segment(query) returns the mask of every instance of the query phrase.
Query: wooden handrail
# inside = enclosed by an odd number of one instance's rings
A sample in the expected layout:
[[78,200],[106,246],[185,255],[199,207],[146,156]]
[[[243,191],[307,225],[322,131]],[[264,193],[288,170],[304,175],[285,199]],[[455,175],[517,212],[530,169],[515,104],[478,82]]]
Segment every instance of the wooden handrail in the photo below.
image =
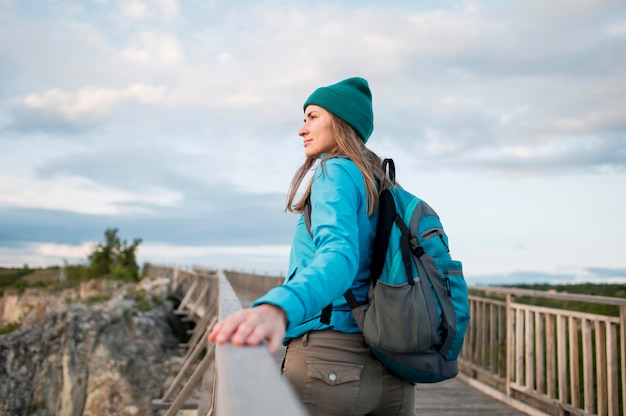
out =
[[[297,416],[306,414],[287,381],[281,377],[279,369],[273,357],[269,354],[265,345],[249,347],[235,347],[230,344],[216,345],[215,363],[216,373],[216,388],[215,407],[217,416],[278,415],[290,415]],[[241,309],[241,303],[221,270],[219,276],[220,295],[219,310],[219,316],[220,320]]]
[[525,289],[497,287],[488,287],[472,286],[470,289],[483,292],[486,294],[507,294],[540,298],[570,301],[584,302],[588,303],[621,306],[626,306],[626,299],[613,297],[578,294],[558,292],[544,291]]
[[[235,416],[254,415],[284,415],[302,416],[306,414],[300,402],[286,380],[282,378],[275,358],[270,355],[265,345],[250,347],[235,347],[230,344],[216,345],[207,341],[207,334],[216,318],[223,319],[242,308],[241,303],[223,272],[198,268],[190,270],[173,270],[168,267],[149,266],[149,274],[153,276],[174,276],[175,289],[182,300],[175,313],[185,315],[196,323],[182,367],[162,398],[153,400],[154,408],[167,409],[166,415],[175,415],[182,408],[197,408],[199,415]],[[191,392],[200,387],[199,400],[191,400]]]

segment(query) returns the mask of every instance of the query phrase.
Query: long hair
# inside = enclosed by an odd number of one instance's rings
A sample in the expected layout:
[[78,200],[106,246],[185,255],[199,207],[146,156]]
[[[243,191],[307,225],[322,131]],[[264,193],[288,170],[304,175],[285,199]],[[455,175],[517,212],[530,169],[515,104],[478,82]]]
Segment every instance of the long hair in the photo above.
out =
[[[310,172],[320,167],[324,169],[325,160],[338,157],[348,158],[358,167],[362,174],[365,182],[368,211],[369,216],[373,215],[378,206],[378,193],[390,187],[390,182],[382,168],[382,161],[375,153],[369,150],[353,128],[344,121],[330,112],[331,124],[334,136],[337,143],[337,148],[334,152],[326,154],[323,158],[319,159],[319,164],[317,158],[307,158],[296,172],[291,182],[287,198],[286,210],[295,213],[302,213],[311,190],[313,175],[310,179],[303,194],[298,201],[294,202],[297,193],[303,181]],[[377,180],[379,184],[377,189]]]

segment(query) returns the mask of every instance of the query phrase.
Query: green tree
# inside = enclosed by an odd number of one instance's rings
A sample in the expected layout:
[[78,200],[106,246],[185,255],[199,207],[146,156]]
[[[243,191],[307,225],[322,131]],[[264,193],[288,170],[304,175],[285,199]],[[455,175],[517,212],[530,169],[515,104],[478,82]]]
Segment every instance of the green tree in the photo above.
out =
[[105,241],[97,245],[92,253],[88,257],[89,264],[87,270],[87,274],[91,277],[99,277],[106,276],[117,279],[129,281],[135,281],[139,280],[139,267],[136,261],[136,251],[142,239],[134,239],[132,244],[128,245],[126,241],[121,241],[117,235],[118,230],[110,228],[105,231]]

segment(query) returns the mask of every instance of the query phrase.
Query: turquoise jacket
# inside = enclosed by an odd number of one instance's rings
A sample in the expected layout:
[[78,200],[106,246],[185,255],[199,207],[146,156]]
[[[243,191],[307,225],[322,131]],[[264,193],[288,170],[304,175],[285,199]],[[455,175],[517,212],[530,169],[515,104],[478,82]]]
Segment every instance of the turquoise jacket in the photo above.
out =
[[[359,302],[366,301],[369,284],[371,248],[375,233],[377,213],[368,218],[365,184],[362,174],[356,165],[348,159],[334,158],[325,161],[315,172],[311,192],[311,230],[314,237],[310,237],[302,215],[296,226],[291,250],[289,268],[284,284],[274,288],[254,302],[253,306],[265,303],[277,305],[285,311],[288,321],[285,343],[310,331],[330,328],[341,332],[352,333],[360,331],[343,296],[347,289],[351,289]],[[329,326],[320,322],[321,310],[332,302],[333,310]]]

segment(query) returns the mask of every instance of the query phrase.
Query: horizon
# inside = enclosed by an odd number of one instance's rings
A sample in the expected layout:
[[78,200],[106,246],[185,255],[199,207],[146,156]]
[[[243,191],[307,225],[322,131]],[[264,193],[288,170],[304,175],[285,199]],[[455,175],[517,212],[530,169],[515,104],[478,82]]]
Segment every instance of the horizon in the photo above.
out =
[[[153,265],[184,268],[199,267],[244,272],[264,276],[285,276],[286,265],[281,268],[283,254],[289,251],[290,246],[268,247],[243,247],[239,246],[223,247],[196,247],[192,249],[176,247],[159,247],[156,251],[178,249],[182,258],[205,258],[197,252],[206,253],[206,257],[214,256],[215,262],[189,261],[147,261],[141,253],[143,243],[137,247],[137,262],[141,269],[148,263]],[[468,286],[503,286],[523,284],[530,285],[546,284],[551,285],[606,284],[626,284],[626,277],[611,275],[613,271],[609,269],[583,270],[570,269],[554,273],[540,273],[532,271],[525,272],[521,271],[504,274],[498,274],[483,276],[464,276]],[[60,265],[52,262],[41,265],[33,265],[25,263],[20,265],[8,265],[0,263],[0,267],[9,268],[17,268],[28,267],[34,269],[45,269],[51,267],[62,267],[66,264],[71,265],[88,264],[87,256],[93,246],[85,247],[85,255],[81,257],[75,257],[73,263],[64,258]],[[252,260],[238,264],[234,261],[230,260],[228,256],[238,257],[243,254],[249,256]],[[188,252],[196,250],[190,257],[184,257]],[[170,259],[178,258],[175,254]],[[263,268],[263,264],[270,265]]]

